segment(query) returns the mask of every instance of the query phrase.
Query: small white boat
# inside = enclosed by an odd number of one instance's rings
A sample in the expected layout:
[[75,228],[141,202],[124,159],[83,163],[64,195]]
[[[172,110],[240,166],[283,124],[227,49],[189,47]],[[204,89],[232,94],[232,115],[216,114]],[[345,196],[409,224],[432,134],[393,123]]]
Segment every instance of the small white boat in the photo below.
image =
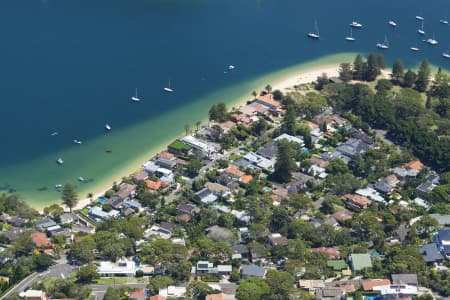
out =
[[84,178],[80,176],[79,178],[78,176],[78,180],[81,182],[85,181],[85,179]]
[[447,25],[449,24],[449,21],[445,19],[441,19],[439,22],[442,24]]
[[135,96],[133,96],[132,95],[131,100],[135,102],[139,102],[140,100],[140,98],[138,96],[138,89],[136,88],[135,92]]
[[320,36],[318,26],[316,21],[315,24],[315,32],[310,32],[307,34],[307,38],[308,37],[312,39],[320,39]]
[[418,29],[418,33],[421,35],[425,35],[424,27],[424,23],[422,20],[422,24],[420,29]]
[[105,128],[108,132],[109,131],[113,128],[108,124],[105,124]]
[[437,45],[439,42],[433,38],[430,38],[426,40],[427,43],[431,45]]
[[60,134],[58,132],[54,132],[50,134],[52,135],[50,136],[56,136]]
[[377,48],[382,49],[388,49],[389,47],[389,43],[386,35],[385,38],[385,39],[383,43],[377,43],[376,46]]
[[450,59],[450,45],[447,50],[447,51],[442,53],[442,57],[446,59]]
[[228,70],[233,71],[231,70],[235,70],[236,67],[233,65],[229,65],[228,68]]
[[350,23],[350,26],[356,28],[362,28],[363,26],[362,24],[355,21],[352,21],[352,23]]
[[413,52],[417,52],[421,50],[417,47],[410,47],[410,50],[415,51]]
[[82,141],[76,139],[72,141],[76,144],[77,144],[81,145],[82,143]]
[[350,36],[345,37],[345,40],[348,41],[354,41],[357,40],[353,37],[352,32],[352,28],[350,28]]
[[56,184],[55,187],[55,189],[59,189],[62,188],[62,184]]
[[418,20],[423,21],[424,19],[424,17],[417,15],[415,18]]
[[58,165],[62,165],[64,162],[62,158],[60,157],[58,158],[57,158],[56,162]]
[[397,23],[391,20],[387,23],[391,26],[394,27],[398,26],[397,25]]
[[169,79],[168,84],[168,86],[163,89],[166,93],[167,92],[173,93],[174,91],[171,87],[171,83]]

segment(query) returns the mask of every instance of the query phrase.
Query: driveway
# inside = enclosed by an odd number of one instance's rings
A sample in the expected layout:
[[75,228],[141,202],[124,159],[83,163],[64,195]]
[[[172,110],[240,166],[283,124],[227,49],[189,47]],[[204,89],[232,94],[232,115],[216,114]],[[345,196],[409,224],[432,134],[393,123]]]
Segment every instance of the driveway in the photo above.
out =
[[70,276],[70,275],[75,269],[75,267],[68,264],[65,258],[56,261],[56,264],[48,268],[48,270],[41,272],[37,272],[33,273],[27,277],[19,283],[13,288],[0,298],[0,300],[13,293],[19,293],[30,287],[34,283],[40,280],[42,278],[40,277],[60,278],[64,279]]

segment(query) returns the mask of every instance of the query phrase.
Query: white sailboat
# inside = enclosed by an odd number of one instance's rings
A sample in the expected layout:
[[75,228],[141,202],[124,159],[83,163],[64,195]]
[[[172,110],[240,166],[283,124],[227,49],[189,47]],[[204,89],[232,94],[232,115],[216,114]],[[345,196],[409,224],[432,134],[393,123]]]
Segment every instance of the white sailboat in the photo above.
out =
[[391,20],[387,23],[391,26],[394,27],[398,26],[397,25],[397,23],[395,21]]
[[133,96],[132,95],[131,100],[135,102],[139,102],[140,100],[140,98],[138,96],[138,90],[136,87],[135,92],[135,96]]
[[424,19],[425,18],[419,15],[416,15],[415,19],[416,18],[418,20],[423,21]]
[[173,93],[174,91],[171,87],[171,83],[169,78],[168,85],[168,86],[163,89],[166,93],[167,92]]
[[435,38],[434,34],[433,33],[433,38],[429,38],[425,41],[429,44],[432,45],[437,45],[439,43]]
[[388,49],[389,47],[389,43],[386,35],[385,34],[385,38],[384,42],[380,43],[377,43],[376,46],[377,48],[384,49]]
[[352,21],[353,22],[349,24],[351,25],[349,26],[357,28],[362,28],[363,26],[362,24],[355,21]]
[[319,29],[318,28],[317,21],[315,21],[315,32],[310,32],[306,35],[310,38],[313,39],[320,39]]
[[350,28],[350,36],[345,37],[345,40],[348,41],[354,41],[357,40],[353,37],[352,32],[352,28]]
[[421,35],[425,35],[424,26],[424,21],[422,21],[421,24],[421,28],[418,29],[418,33]]
[[410,51],[411,50],[415,52],[421,51],[420,50],[420,48],[416,47],[412,46],[414,47],[410,47]]
[[450,45],[447,51],[442,53],[442,56],[446,59],[450,59]]

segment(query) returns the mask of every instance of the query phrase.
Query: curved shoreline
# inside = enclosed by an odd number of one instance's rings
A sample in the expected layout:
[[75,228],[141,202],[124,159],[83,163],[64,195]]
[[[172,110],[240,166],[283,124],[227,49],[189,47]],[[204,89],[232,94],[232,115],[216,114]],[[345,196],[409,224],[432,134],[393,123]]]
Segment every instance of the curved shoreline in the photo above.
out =
[[[355,53],[343,53],[323,57],[266,74],[238,85],[236,85],[215,91],[192,103],[192,106],[199,105],[206,99],[222,99],[224,94],[232,94],[233,91],[239,90],[238,95],[230,99],[219,100],[214,102],[224,101],[227,104],[228,108],[241,106],[251,99],[250,95],[253,90],[260,91],[268,84],[272,85],[273,89],[277,89],[284,90],[298,84],[312,82],[323,73],[327,73],[329,77],[336,76],[339,64],[343,62],[350,62],[353,60]],[[111,188],[113,182],[120,182],[122,178],[131,174],[143,165],[144,162],[154,156],[159,152],[167,148],[168,144],[175,139],[183,135],[181,127],[178,134],[169,136],[162,141],[146,149],[142,153],[124,161],[115,170],[112,166],[107,175],[97,182],[89,184],[86,188],[82,187],[78,187],[78,192],[80,199],[76,208],[80,208],[85,206],[90,203],[90,199],[85,195],[92,192],[94,200],[99,196],[103,195],[105,191]],[[24,197],[26,202],[31,206],[41,211],[44,207],[54,203],[61,203],[60,199],[56,197],[53,199],[47,198],[44,204],[43,202]],[[186,108],[182,107],[167,114],[173,115]],[[204,115],[201,120],[204,125],[208,120],[207,115]],[[143,124],[136,124],[134,128],[146,125]]]

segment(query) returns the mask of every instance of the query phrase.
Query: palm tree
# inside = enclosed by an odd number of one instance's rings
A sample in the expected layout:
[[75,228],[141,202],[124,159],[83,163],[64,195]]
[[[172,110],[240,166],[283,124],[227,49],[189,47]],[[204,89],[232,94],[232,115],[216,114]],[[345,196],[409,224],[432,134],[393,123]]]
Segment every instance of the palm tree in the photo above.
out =
[[257,94],[256,90],[255,92],[254,90],[252,93],[252,96],[256,98]]
[[197,121],[195,124],[196,128],[196,131],[199,131],[200,127],[202,122],[201,121]]
[[90,200],[91,203],[93,200],[93,192],[92,194],[91,192],[87,194],[87,198],[91,199]]
[[75,207],[78,202],[78,196],[76,192],[75,187],[70,183],[65,183],[62,190],[62,198],[63,204],[67,206],[69,208],[70,212],[72,212],[72,208]]
[[187,136],[190,132],[191,130],[191,125],[190,124],[186,124],[184,125],[184,129],[186,133]]
[[269,83],[268,85],[266,85],[265,89],[269,94],[272,90],[272,87]]

